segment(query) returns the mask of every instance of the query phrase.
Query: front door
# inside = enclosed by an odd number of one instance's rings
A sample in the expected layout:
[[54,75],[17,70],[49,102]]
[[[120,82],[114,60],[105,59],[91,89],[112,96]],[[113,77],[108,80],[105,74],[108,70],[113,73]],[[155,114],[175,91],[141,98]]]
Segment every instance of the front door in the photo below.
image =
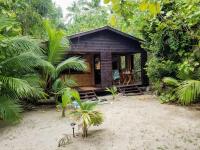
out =
[[100,85],[101,83],[101,66],[100,55],[94,55],[94,75],[95,85]]

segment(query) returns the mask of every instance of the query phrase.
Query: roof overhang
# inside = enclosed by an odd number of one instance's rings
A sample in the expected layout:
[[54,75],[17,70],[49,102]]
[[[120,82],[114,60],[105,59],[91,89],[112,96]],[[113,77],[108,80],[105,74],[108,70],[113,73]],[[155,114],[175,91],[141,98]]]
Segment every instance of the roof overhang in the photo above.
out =
[[144,42],[144,41],[140,39],[128,34],[113,28],[109,26],[105,26],[103,27],[91,30],[84,32],[78,33],[67,37],[70,39],[78,38],[83,36],[95,33],[106,30],[109,31],[113,32],[117,34],[130,39],[133,40],[140,42]]

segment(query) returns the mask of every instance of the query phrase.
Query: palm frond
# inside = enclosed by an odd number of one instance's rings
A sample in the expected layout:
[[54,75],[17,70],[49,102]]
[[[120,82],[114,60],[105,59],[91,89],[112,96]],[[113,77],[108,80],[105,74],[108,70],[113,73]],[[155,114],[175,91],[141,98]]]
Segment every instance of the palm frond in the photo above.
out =
[[71,97],[72,99],[71,93],[71,89],[70,88],[67,88],[63,89],[63,90],[62,94],[63,92],[62,97],[62,107],[64,108],[73,101],[72,100]]
[[13,18],[9,18],[4,15],[1,15],[0,18],[0,31],[1,31],[6,28],[10,28],[15,25],[19,23]]
[[72,89],[71,92],[72,97],[76,100],[80,100],[80,95],[78,91],[74,89]]
[[52,86],[53,91],[56,92],[57,92],[63,89],[68,87],[72,87],[76,85],[77,85],[75,81],[74,80],[69,78],[70,79],[66,78],[63,79],[62,77],[62,79],[60,78],[59,78],[55,80]]
[[53,73],[55,72],[55,69],[53,65],[47,61],[46,61],[39,56],[31,52],[25,52],[13,57],[11,57],[9,58],[4,61],[0,62],[2,72],[11,72],[9,73],[17,72],[21,72],[19,71],[26,72],[32,71],[37,67],[38,67],[42,68],[47,71]]
[[60,62],[63,58],[63,56],[65,53],[66,48],[68,47],[68,43],[67,39],[64,38],[65,34],[65,32],[64,31],[59,29],[59,30],[52,26],[51,22],[49,20],[45,20],[44,22],[44,26],[46,31],[48,35],[48,61],[52,63],[52,64],[56,64]]
[[177,93],[179,100],[181,104],[186,105],[190,104],[196,100],[200,95],[200,81],[196,80],[187,80],[182,83],[181,84],[177,89]]
[[45,84],[43,80],[40,78],[38,74],[28,74],[24,76],[23,75],[22,79],[27,81],[32,88],[32,92],[33,94],[28,97],[29,99],[32,98],[30,99],[35,98],[35,99],[38,98],[36,99],[41,98],[46,98],[47,94],[45,92],[43,88],[41,88],[41,85]]
[[97,105],[97,103],[95,102],[89,102],[85,101],[87,102],[83,102],[81,106],[81,109],[85,111],[90,111],[94,109]]
[[21,105],[16,104],[14,101],[9,98],[4,96],[0,96],[0,119],[4,119],[2,120],[9,122],[14,123],[18,121],[19,121],[20,117],[20,113],[22,110],[20,106]]
[[56,92],[60,91],[63,87],[63,84],[61,79],[59,78],[55,80],[52,86],[53,91]]
[[20,97],[26,97],[32,95],[32,96],[34,95],[33,90],[33,89],[27,81],[22,79],[10,77],[5,76],[1,75],[0,76],[0,82],[2,82],[2,87],[4,87],[8,88],[18,95]]
[[103,114],[101,112],[95,111],[91,111],[93,112],[89,113],[89,115],[91,119],[90,125],[97,126],[95,125],[99,125],[103,123]]
[[43,51],[39,46],[39,41],[30,37],[24,36],[18,36],[16,37],[12,37],[3,39],[0,44],[0,54],[2,54],[7,58],[18,55],[21,53],[25,52],[29,52],[30,51],[41,56],[42,54],[43,56]]
[[71,75],[65,75],[63,76],[62,77],[63,81],[65,86],[68,87],[72,87],[70,88],[77,86],[78,85],[75,80],[71,77],[69,76]]
[[67,69],[71,69],[79,71],[85,71],[87,68],[87,66],[83,59],[82,59],[78,57],[71,57],[66,60],[60,63],[56,68],[56,74],[57,72],[56,76],[58,76],[60,73],[61,72]]
[[175,86],[175,87],[179,86],[179,81],[171,77],[164,77],[163,80],[164,83],[171,86]]

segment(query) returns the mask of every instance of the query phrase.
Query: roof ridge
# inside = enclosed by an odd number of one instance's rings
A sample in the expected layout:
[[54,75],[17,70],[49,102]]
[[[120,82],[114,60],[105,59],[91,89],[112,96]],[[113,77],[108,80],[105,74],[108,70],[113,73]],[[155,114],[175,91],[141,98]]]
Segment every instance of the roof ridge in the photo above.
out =
[[134,40],[138,41],[142,41],[144,40],[135,37],[127,33],[121,31],[115,28],[108,25],[107,25],[97,28],[92,29],[87,31],[81,32],[68,36],[69,39],[70,37],[70,39],[86,35],[97,32],[101,31],[106,29],[121,35]]

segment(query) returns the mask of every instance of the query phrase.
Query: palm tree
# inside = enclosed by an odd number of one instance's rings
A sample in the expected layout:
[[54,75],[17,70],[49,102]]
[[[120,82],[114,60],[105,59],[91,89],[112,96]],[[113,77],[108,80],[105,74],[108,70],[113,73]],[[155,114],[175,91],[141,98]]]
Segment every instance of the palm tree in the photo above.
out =
[[65,117],[65,113],[67,106],[73,102],[73,100],[77,98],[77,96],[76,96],[78,92],[75,90],[68,87],[66,88],[65,88],[59,91],[58,94],[63,96],[61,97],[62,99],[61,105],[62,107],[62,117]]
[[68,13],[66,17],[66,18],[68,21],[68,23],[72,23],[73,21],[78,19],[80,15],[83,15],[85,13],[94,13],[90,11],[98,11],[97,9],[101,8],[100,7],[100,2],[102,1],[98,0],[94,0],[90,1],[84,0],[79,0],[77,1],[73,1],[72,5],[68,7],[67,6],[67,11]]
[[114,100],[117,94],[117,87],[115,86],[113,86],[109,88],[106,88],[105,92],[106,91],[112,94],[113,100]]
[[87,101],[83,102],[80,101],[80,97],[79,94],[76,93],[75,99],[79,105],[80,107],[80,108],[73,110],[71,113],[74,117],[76,121],[80,122],[80,123],[82,126],[82,135],[83,137],[87,137],[88,133],[88,128],[91,126],[96,126],[102,124],[103,120],[103,116],[101,112],[94,110],[97,105],[97,103],[95,102],[91,102]]
[[79,0],[77,1],[73,1],[72,5],[67,7],[66,9],[68,13],[66,16],[66,19],[69,21],[67,22],[71,22],[74,21],[77,17],[82,12],[84,4],[85,4],[85,0]]
[[41,97],[45,95],[43,91],[40,87],[40,80],[36,71],[35,68],[42,67],[52,70],[53,66],[49,63],[43,60],[44,56],[42,51],[38,45],[36,40],[29,37],[14,37],[10,38],[3,38],[0,42],[0,119],[10,122],[15,122],[19,120],[20,116],[21,108],[18,103],[21,99],[26,98],[31,98],[29,97],[36,98]]
[[85,3],[87,10],[97,9],[101,6],[100,5],[101,0],[92,0],[88,2],[87,0]]
[[50,68],[46,68],[44,71],[43,77],[46,82],[46,89],[50,88],[50,90],[51,90],[53,82],[59,82],[55,80],[60,80],[60,78],[62,71],[67,70],[73,69],[74,70],[83,71],[87,69],[87,67],[83,59],[82,59],[78,57],[71,57],[67,59],[63,60],[67,50],[68,45],[69,45],[67,40],[65,39],[65,35],[64,31],[59,29],[59,30],[52,26],[50,22],[47,20],[45,21],[44,22],[44,26],[46,30],[48,37],[47,42],[48,40],[48,46],[46,50],[47,60],[50,63],[54,66],[55,70],[52,74],[52,72],[48,70]]

